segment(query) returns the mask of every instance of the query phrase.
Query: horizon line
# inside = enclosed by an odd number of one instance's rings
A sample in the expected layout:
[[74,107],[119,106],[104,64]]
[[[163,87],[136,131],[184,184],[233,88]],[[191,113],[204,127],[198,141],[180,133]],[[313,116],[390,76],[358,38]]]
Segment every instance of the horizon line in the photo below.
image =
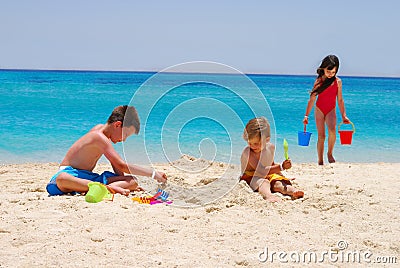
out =
[[[127,73],[158,73],[161,71],[139,70],[116,70],[94,69],[50,69],[18,68],[1,68],[0,66],[0,71],[33,71],[68,72],[104,72]],[[254,72],[244,73],[242,74],[249,75],[260,75],[283,76],[315,76],[318,74],[295,74],[273,73],[258,73]],[[211,72],[189,72],[191,71],[183,72],[173,72],[163,71],[163,73],[180,74],[224,74],[237,75],[237,73]],[[377,78],[384,78],[399,79],[400,76],[384,76],[374,75],[370,76],[364,75],[349,75],[343,74],[338,77],[354,77]]]

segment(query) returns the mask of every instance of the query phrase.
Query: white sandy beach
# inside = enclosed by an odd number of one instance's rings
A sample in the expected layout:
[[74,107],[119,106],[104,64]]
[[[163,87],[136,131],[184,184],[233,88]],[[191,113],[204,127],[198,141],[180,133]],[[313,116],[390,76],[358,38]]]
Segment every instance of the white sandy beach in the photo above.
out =
[[[399,177],[400,163],[337,163],[321,167],[314,164],[303,164],[293,163],[293,168],[286,173],[290,177],[296,177],[295,184],[305,191],[305,197],[296,201],[285,197],[281,203],[268,203],[257,193],[253,193],[244,182],[240,182],[225,196],[208,205],[188,208],[162,204],[152,205],[135,203],[129,198],[117,194],[113,202],[105,201],[95,204],[85,202],[84,196],[66,196],[48,197],[45,187],[49,179],[59,167],[56,163],[0,165],[0,218],[0,267],[270,267],[272,263],[286,268],[295,265],[292,261],[297,253],[315,252],[321,261],[324,252],[344,253],[349,252],[371,252],[368,258],[361,257],[359,267],[370,266],[386,267],[395,265],[378,265],[376,261],[394,261],[377,257],[397,257],[397,266],[400,261],[400,208],[400,186]],[[166,172],[170,181],[169,186],[194,187],[208,184],[215,180],[224,163],[206,163],[210,167],[199,176],[179,173],[165,163],[157,167]],[[354,262],[334,258],[330,260],[326,254],[324,261],[317,264],[327,267],[352,267]],[[171,196],[174,205],[185,199],[185,194]],[[271,261],[271,256],[264,262],[266,254],[261,254],[267,246],[269,254],[276,253]],[[95,171],[108,170],[109,166],[100,164]],[[278,259],[277,252],[286,252],[289,256]],[[149,178],[139,178],[141,182],[148,182]],[[238,167],[233,167],[232,174],[239,171]],[[233,174],[231,180],[237,180]],[[312,260],[311,266],[317,266]]]

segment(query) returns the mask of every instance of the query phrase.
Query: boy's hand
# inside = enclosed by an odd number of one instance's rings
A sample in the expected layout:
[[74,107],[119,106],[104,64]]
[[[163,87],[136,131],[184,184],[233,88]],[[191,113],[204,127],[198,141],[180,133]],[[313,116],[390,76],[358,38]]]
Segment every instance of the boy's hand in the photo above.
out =
[[292,166],[291,161],[289,158],[288,160],[284,160],[282,163],[282,168],[285,170],[290,169]]
[[155,173],[155,177],[154,177],[158,182],[165,183],[167,181],[167,177],[165,173],[161,172],[156,171],[158,172]]

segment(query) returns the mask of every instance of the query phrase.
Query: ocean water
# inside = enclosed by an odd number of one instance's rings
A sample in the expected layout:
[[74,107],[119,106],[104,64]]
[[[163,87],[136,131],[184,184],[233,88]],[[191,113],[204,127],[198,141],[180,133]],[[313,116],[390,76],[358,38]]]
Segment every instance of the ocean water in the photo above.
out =
[[[308,147],[297,145],[297,132],[303,129],[302,121],[309,95],[315,76],[261,75],[201,74],[130,72],[64,71],[0,70],[0,163],[43,162],[60,162],[71,144],[96,124],[105,123],[113,108],[118,105],[131,104],[137,107],[142,125],[139,135],[130,137],[125,143],[114,146],[129,162],[143,164],[173,160],[184,154],[238,164],[241,152],[246,144],[242,138],[243,128],[247,121],[255,116],[265,116],[271,123],[272,142],[276,144],[276,161],[283,161],[283,138],[289,142],[289,155],[293,162],[316,162],[316,146],[317,134],[312,112],[307,130],[313,133]],[[338,133],[334,154],[339,162],[400,162],[400,151],[397,146],[400,140],[400,78],[342,77],[343,93],[348,116],[356,128],[351,146],[341,146]],[[337,108],[338,120],[341,118]]]

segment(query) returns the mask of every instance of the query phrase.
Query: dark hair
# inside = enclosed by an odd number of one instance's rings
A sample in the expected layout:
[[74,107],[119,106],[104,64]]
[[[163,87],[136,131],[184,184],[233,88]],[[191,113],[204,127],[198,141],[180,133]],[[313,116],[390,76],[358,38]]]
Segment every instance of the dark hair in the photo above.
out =
[[[328,55],[323,59],[321,64],[319,68],[317,70],[318,78],[316,79],[320,79],[324,74],[324,70],[326,67],[329,71],[336,67],[336,73],[338,72],[339,68],[339,60],[337,56],[333,55]],[[317,83],[311,92],[311,95],[315,93],[317,95],[321,93],[336,80],[336,75],[331,78],[326,78],[324,81]]]
[[246,141],[255,137],[257,137],[261,138],[261,136],[270,137],[270,127],[269,123],[265,117],[257,117],[259,118],[254,118],[249,121],[246,125],[245,129],[244,130],[243,137]]
[[122,122],[122,126],[125,127],[129,127],[134,126],[135,130],[135,134],[138,134],[140,129],[140,122],[137,111],[136,110],[133,106],[123,105],[124,106],[119,106],[115,108],[109,117],[107,121],[108,125],[118,121]]

